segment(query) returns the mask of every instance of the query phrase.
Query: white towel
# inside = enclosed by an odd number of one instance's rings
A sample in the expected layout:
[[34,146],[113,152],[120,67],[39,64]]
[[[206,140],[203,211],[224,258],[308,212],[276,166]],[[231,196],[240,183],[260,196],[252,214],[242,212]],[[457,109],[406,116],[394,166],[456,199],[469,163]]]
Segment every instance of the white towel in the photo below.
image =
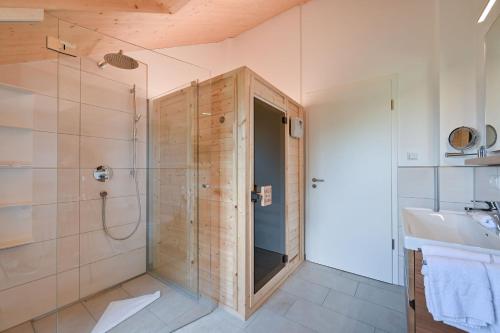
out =
[[444,247],[434,246],[423,246],[422,249],[424,260],[428,256],[436,256],[467,260],[483,262],[484,263],[491,263],[491,255],[487,254],[467,251],[463,250]]
[[436,321],[442,321],[452,326],[471,332],[481,331],[481,328],[485,328],[489,325],[495,323],[492,295],[485,265],[481,262],[427,255],[423,258],[427,261],[422,270],[424,276],[425,294],[428,308]]
[[495,309],[495,313],[496,321],[494,325],[490,326],[489,332],[494,333],[500,333],[500,265],[496,264],[490,264],[486,266],[491,288],[493,296],[493,301]]

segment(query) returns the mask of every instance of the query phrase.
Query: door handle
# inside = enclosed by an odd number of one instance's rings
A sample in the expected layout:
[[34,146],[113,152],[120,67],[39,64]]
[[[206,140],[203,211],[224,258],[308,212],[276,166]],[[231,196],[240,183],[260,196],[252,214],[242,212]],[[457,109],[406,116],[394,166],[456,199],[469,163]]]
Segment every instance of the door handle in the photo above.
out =
[[312,178],[312,182],[324,182],[325,180],[324,179]]

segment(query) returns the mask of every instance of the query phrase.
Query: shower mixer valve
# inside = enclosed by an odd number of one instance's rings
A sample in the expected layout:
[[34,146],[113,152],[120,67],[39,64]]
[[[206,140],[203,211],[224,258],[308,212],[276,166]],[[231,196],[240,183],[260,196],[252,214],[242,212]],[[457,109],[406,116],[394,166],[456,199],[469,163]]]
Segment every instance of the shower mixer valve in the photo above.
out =
[[111,179],[112,175],[112,170],[109,166],[101,165],[94,170],[93,175],[96,180],[100,182],[105,182],[110,179]]

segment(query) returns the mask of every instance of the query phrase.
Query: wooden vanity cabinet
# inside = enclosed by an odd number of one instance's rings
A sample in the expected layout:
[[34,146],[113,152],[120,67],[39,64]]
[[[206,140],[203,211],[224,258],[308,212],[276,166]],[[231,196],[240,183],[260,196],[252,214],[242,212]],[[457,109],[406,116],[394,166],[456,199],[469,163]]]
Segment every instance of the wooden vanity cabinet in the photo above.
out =
[[407,280],[407,307],[408,333],[453,333],[464,332],[464,331],[434,320],[431,313],[427,310],[424,287],[424,279],[421,273],[423,259],[422,252],[418,251],[406,250],[406,268],[407,272],[406,276]]

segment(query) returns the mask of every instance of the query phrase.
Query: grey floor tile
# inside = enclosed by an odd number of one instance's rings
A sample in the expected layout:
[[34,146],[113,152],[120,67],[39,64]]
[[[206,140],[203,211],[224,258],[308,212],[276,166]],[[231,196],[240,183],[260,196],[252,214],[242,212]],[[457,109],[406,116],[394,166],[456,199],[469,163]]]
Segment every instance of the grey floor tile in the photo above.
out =
[[216,312],[214,312],[186,326],[179,329],[175,332],[184,333],[224,333],[237,333],[244,332],[243,328],[239,325],[230,320],[227,320]]
[[250,318],[245,321],[239,317],[221,308],[217,308],[211,315],[218,317],[225,321],[229,322],[232,325],[241,329],[245,328],[256,318],[257,314],[258,313],[254,313]]
[[357,291],[355,296],[364,300],[381,305],[400,312],[405,312],[405,295],[401,293],[391,291],[387,289],[379,288],[367,284],[361,283],[360,284]]
[[129,294],[135,297],[153,293],[160,290],[162,296],[171,289],[166,285],[160,281],[148,274],[144,274],[121,285],[122,288]]
[[288,293],[303,299],[319,304],[323,303],[329,291],[327,287],[299,278],[295,276],[291,276],[282,286],[281,289]]
[[270,311],[280,315],[285,315],[285,314],[293,304],[297,301],[298,297],[295,296],[283,290],[277,290],[271,297],[262,307],[262,308]]
[[81,302],[90,313],[95,320],[98,321],[106,309],[109,304],[113,301],[121,300],[126,299],[132,297],[125,292],[122,288],[118,287],[105,291]]
[[203,298],[198,300],[194,300],[193,305],[186,311],[169,322],[167,326],[171,331],[173,331],[192,323],[201,318],[210,314],[214,309],[216,305],[213,301],[208,299]]
[[277,333],[299,333],[316,332],[296,322],[290,320],[273,312],[266,310],[261,310],[254,320],[252,322],[245,330],[245,332],[254,333],[270,332]]
[[325,287],[340,291],[351,295],[355,294],[358,284],[358,282],[352,279],[343,276],[341,271],[337,270],[324,266],[308,262],[301,266],[301,267],[295,276],[308,281],[325,286]]
[[341,275],[350,279],[367,284],[373,286],[377,288],[384,289],[394,292],[404,294],[404,287],[372,279],[362,276],[354,274],[347,272],[341,272]]
[[314,330],[319,332],[338,333],[373,333],[375,329],[374,327],[347,317],[343,315],[319,305],[305,301],[300,300],[295,302],[285,316],[289,319],[295,321]]
[[146,333],[144,332],[152,333],[157,332],[166,325],[157,318],[157,317],[147,310],[142,310],[133,316],[129,318],[115,327],[108,332],[113,333]]
[[154,315],[167,325],[173,324],[175,320],[179,317],[183,315],[187,312],[195,309],[197,304],[196,300],[180,292],[173,290],[171,290],[147,307]]
[[349,295],[338,292],[332,290],[325,301],[324,306],[353,319],[358,320],[374,327],[393,333],[400,333],[406,331],[406,319],[403,313],[389,309],[383,306],[366,301],[360,299]]
[[57,314],[50,315],[39,320],[34,323],[35,331],[38,333],[51,333],[55,332],[60,333],[90,333],[96,323],[90,314],[81,303],[76,303],[76,304],[62,310]]

